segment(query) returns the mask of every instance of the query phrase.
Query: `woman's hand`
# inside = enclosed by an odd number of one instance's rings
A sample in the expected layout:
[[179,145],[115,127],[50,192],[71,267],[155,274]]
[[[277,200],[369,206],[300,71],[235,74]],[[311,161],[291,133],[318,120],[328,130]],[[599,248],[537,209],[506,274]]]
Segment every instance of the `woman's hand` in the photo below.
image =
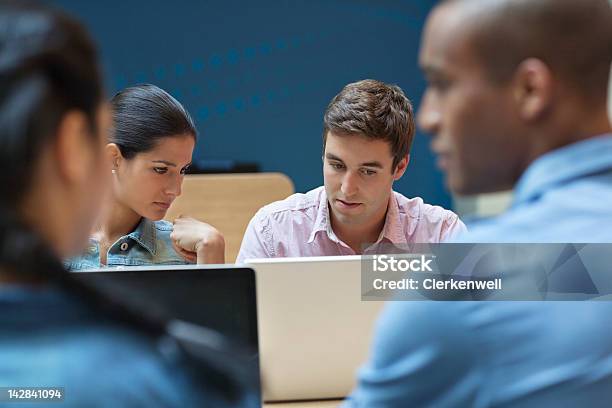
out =
[[200,264],[221,264],[225,262],[225,241],[223,236],[215,227],[191,217],[181,215],[173,221],[174,228],[170,236],[175,250],[188,261]]

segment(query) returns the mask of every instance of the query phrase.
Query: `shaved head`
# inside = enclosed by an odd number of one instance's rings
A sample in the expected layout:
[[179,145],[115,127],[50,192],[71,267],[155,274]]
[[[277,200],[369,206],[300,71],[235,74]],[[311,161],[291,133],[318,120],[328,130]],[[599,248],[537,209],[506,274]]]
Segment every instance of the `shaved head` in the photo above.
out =
[[608,0],[448,0],[438,7],[452,7],[454,13],[460,16],[464,30],[468,30],[470,47],[475,56],[479,59],[492,80],[502,83],[509,80],[519,64],[529,58],[536,58],[544,62],[561,82],[589,100],[605,103],[607,99],[607,88],[612,60],[612,9]]
[[432,11],[427,20],[422,38],[419,61],[428,83],[419,108],[418,121],[421,129],[433,136],[431,146],[438,159],[438,165],[446,173],[448,186],[458,194],[475,194],[512,188],[530,164],[544,154],[567,145],[610,132],[607,105],[608,82],[612,57],[612,10],[607,0],[446,0]]

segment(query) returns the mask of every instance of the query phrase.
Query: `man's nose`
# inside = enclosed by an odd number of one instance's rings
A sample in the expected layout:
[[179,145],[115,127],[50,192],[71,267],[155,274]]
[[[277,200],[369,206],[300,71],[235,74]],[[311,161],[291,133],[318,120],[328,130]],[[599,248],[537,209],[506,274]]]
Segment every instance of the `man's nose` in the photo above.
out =
[[357,172],[347,171],[344,176],[342,180],[341,191],[344,197],[350,197],[355,196],[359,189],[358,182],[358,176]]
[[438,132],[441,120],[441,114],[439,109],[429,91],[425,92],[423,99],[417,115],[417,122],[420,128],[425,132],[431,134],[435,134]]

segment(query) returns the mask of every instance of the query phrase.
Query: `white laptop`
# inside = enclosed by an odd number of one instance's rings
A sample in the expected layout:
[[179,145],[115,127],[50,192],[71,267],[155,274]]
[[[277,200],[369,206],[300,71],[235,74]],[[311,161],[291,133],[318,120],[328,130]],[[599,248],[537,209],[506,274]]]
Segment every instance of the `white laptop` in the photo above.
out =
[[335,256],[331,257],[252,259],[244,262],[255,269],[256,281],[259,344],[263,397],[265,401],[283,401],[334,398],[343,398],[349,394],[355,383],[356,370],[366,361],[371,341],[374,323],[385,302],[361,300],[361,256]]

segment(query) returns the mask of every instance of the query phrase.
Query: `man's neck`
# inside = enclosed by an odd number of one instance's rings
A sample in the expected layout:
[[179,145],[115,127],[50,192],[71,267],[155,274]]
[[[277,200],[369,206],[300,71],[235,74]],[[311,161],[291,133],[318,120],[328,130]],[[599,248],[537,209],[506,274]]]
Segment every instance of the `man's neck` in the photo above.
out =
[[373,243],[377,241],[385,225],[387,210],[380,217],[376,217],[371,223],[357,225],[343,224],[337,221],[333,213],[330,208],[330,218],[332,230],[339,239],[345,243],[358,254],[362,254],[363,246],[364,244]]
[[[533,138],[538,142],[534,148],[536,157],[556,149],[578,142],[609,133],[612,129],[606,107],[593,108],[592,106],[587,108],[582,108],[579,115],[575,112],[579,108],[570,106],[563,107],[557,115],[557,120],[554,126],[547,129],[536,129],[536,135],[540,137]],[[548,129],[548,135],[545,134]]]

